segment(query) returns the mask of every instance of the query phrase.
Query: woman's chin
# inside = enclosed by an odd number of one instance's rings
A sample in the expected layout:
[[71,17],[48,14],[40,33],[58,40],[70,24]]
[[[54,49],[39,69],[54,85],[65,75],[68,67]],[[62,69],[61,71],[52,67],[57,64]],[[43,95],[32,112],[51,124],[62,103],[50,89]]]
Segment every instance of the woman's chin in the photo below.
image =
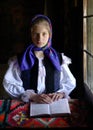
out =
[[36,44],[37,47],[41,48],[45,46],[46,45]]

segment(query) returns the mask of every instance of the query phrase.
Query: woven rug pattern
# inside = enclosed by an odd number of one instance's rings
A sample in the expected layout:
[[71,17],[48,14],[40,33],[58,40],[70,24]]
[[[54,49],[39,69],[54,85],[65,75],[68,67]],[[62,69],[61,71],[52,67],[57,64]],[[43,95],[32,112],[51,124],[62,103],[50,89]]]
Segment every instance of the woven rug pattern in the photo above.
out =
[[57,117],[53,118],[49,117],[37,118],[33,118],[29,117],[29,103],[25,103],[21,101],[14,100],[10,100],[10,99],[8,100],[0,100],[0,127],[3,128],[12,128],[10,127],[17,128],[15,127],[24,128],[54,128],[77,127],[87,127],[88,125],[87,119],[88,115],[88,109],[86,104],[85,103],[85,102],[77,100],[71,100],[70,102],[71,116],[67,117],[68,116],[61,117]]

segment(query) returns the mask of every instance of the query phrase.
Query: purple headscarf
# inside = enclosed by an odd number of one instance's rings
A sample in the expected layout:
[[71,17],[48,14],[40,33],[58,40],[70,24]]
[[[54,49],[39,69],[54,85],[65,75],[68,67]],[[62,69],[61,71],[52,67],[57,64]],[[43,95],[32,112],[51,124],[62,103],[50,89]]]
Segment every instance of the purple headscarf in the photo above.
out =
[[[52,36],[51,36],[48,41],[47,45],[44,47],[40,48],[35,46],[34,43],[31,43],[27,48],[23,54],[20,60],[19,59],[19,63],[21,71],[28,70],[32,68],[35,62],[36,57],[35,56],[33,52],[33,51],[37,50],[38,51],[42,50],[44,52],[44,56],[45,54],[49,59],[55,68],[60,71],[60,62],[56,51],[54,51],[56,50],[52,48],[51,43]],[[46,16],[44,15],[38,14],[40,15],[36,15],[32,20],[31,23],[32,25],[35,21],[36,20],[40,18],[43,18],[48,21],[50,27],[51,33],[52,35],[52,27],[50,19]]]

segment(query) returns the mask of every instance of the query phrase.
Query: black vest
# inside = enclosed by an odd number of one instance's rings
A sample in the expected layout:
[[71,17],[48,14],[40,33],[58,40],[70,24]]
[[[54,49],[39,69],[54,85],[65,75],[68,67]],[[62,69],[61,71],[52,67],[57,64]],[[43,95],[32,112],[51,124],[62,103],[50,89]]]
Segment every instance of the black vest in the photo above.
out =
[[[47,57],[44,57],[43,63],[45,67],[46,71],[45,83],[46,89],[46,93],[50,93],[55,92],[59,89],[60,85],[60,72],[56,69],[54,67]],[[21,76],[23,82],[23,86],[25,90],[30,89],[36,90],[34,91],[37,92],[37,84],[38,68],[38,58],[37,60],[36,58],[35,63],[31,70],[22,71]],[[62,64],[62,57],[60,53],[58,53],[59,61],[60,59],[60,64]]]

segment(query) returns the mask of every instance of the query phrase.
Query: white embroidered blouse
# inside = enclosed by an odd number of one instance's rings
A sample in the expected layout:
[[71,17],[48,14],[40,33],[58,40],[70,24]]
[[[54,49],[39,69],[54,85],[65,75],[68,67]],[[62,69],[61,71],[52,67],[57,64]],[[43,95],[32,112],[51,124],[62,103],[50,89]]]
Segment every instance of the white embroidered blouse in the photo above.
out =
[[[13,98],[21,98],[23,101],[28,102],[30,97],[31,93],[35,93],[34,90],[30,89],[25,91],[23,85],[23,83],[21,79],[21,72],[18,64],[17,57],[14,57],[10,59],[8,63],[9,67],[6,72],[4,76],[3,83],[4,88],[7,93]],[[60,80],[60,89],[56,92],[64,92],[67,98],[68,96],[69,98],[69,95],[76,86],[76,80],[72,73],[71,72],[68,66],[70,63],[71,65],[71,59],[66,56],[62,53],[61,52],[63,60],[63,64],[61,65]],[[41,59],[37,59],[39,60],[39,64],[38,68],[39,72],[38,75],[37,90],[38,90],[37,93],[40,94],[45,92],[45,81],[46,71],[42,61],[43,59],[44,58],[39,58]]]

